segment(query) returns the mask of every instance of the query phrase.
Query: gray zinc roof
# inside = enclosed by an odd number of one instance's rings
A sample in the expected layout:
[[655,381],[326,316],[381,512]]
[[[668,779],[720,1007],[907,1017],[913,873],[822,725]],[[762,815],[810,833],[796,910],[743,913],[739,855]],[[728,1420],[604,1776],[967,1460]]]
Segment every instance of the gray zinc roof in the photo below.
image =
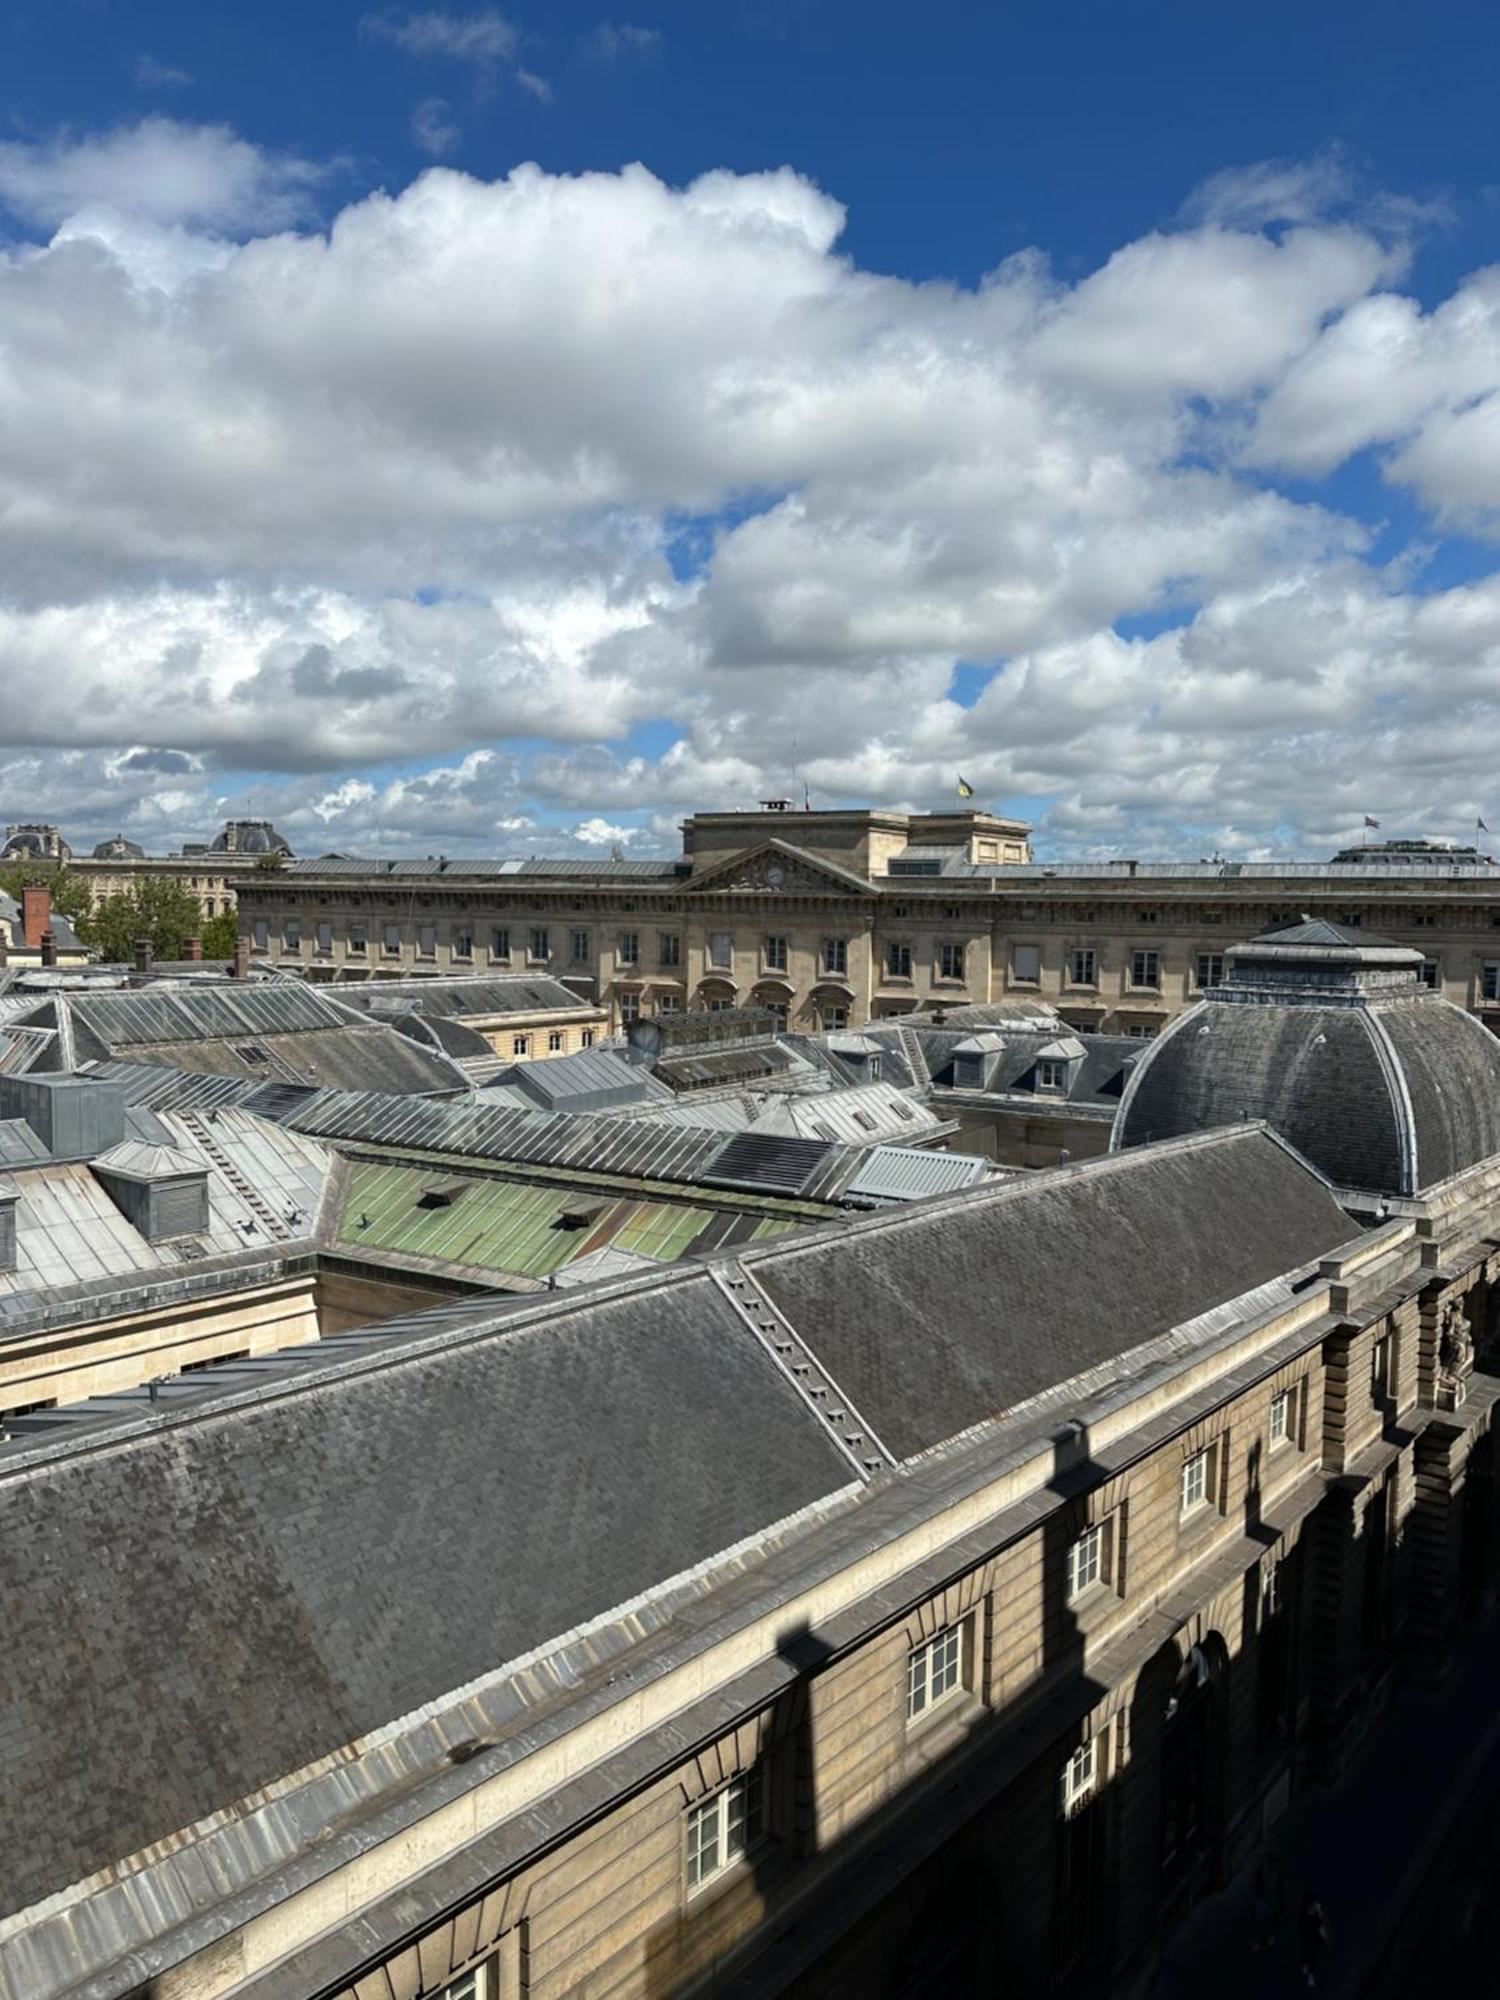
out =
[[7,1744],[6,1812],[0,1818],[0,1916],[33,1903],[580,1625],[851,1483],[850,1465],[706,1274],[651,1288],[649,1314],[633,1299],[580,1297],[566,1317],[501,1335],[423,1344],[397,1363],[347,1371],[278,1396],[4,1478],[8,1529],[0,1544]]
[[899,1457],[915,1454],[1169,1328],[1325,1253],[1350,1236],[1350,1223],[1321,1179],[1261,1127],[1217,1134],[1196,1146],[1155,1148],[1138,1157],[1139,1173],[1110,1174],[1108,1160],[978,1188],[947,1203],[918,1206],[832,1237],[821,1231],[789,1239],[774,1255],[748,1251],[743,1260],[835,1379]]

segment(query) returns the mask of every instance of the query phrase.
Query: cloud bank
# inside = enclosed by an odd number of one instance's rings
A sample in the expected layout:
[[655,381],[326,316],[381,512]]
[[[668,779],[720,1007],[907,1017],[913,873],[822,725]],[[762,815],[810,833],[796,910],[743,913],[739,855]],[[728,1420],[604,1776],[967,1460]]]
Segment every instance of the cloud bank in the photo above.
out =
[[[1430,311],[1404,290],[1410,221],[1393,203],[1364,213],[1329,163],[1218,177],[1173,225],[1122,246],[1097,270],[1065,283],[1038,252],[1003,262],[974,290],[875,275],[843,254],[841,204],[796,172],[710,173],[675,189],[640,167],[567,177],[526,166],[491,184],[441,166],[310,221],[328,173],[223,131],[154,119],[107,135],[0,146],[0,195],[17,229],[0,260],[0,666],[9,695],[0,788],[6,812],[165,838],[201,832],[227,802],[277,813],[300,845],[519,852],[668,838],[679,811],[784,788],[793,754],[818,796],[892,803],[943,799],[959,766],[990,801],[1039,800],[1054,851],[1326,848],[1366,812],[1450,833],[1490,803],[1485,748],[1500,690],[1500,575],[1433,588],[1420,545],[1376,559],[1380,523],[1350,515],[1316,484],[1365,453],[1430,534],[1492,538],[1500,521],[1500,277],[1481,270]],[[369,30],[412,54],[513,61],[500,15],[379,15]],[[429,100],[429,149],[448,143],[443,104]],[[186,759],[168,771],[130,760],[143,748]]]

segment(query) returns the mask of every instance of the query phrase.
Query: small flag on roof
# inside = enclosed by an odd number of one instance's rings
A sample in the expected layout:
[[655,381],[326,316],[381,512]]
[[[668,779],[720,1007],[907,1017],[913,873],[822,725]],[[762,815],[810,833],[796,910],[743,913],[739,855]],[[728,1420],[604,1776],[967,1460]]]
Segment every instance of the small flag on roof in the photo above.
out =
[[1476,831],[1488,832],[1489,830],[1486,823],[1482,817],[1476,817]]
[[1365,814],[1363,823],[1366,828],[1378,829],[1380,825],[1380,820]]
[[957,796],[962,799],[968,799],[974,797],[974,787],[960,774],[957,778]]

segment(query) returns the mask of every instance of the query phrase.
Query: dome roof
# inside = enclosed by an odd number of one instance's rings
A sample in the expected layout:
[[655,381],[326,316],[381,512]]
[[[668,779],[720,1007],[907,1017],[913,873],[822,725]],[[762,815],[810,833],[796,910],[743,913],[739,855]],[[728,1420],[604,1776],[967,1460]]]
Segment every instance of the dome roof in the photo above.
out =
[[1332,925],[1307,921],[1231,949],[1227,982],[1177,1018],[1140,1058],[1122,1098],[1111,1141],[1113,1150],[1248,1119],[1265,1119],[1339,1187],[1411,1196],[1500,1151],[1500,1042],[1476,1019],[1418,983],[1421,953]]
[[145,858],[145,851],[141,846],[118,834],[111,839],[98,843],[93,850],[93,858],[99,860],[132,860]]
[[292,853],[291,846],[269,821],[228,821],[212,842],[210,851],[218,853],[232,852],[250,854],[280,854],[289,857]]

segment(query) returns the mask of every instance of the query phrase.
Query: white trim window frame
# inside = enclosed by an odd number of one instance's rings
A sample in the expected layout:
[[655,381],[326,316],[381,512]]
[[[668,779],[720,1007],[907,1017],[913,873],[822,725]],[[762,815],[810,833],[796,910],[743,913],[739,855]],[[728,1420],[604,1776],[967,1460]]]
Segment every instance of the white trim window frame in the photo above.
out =
[[1268,1417],[1268,1434],[1270,1450],[1275,1451],[1296,1442],[1298,1385],[1291,1385],[1276,1392],[1271,1398]]
[[967,1684],[969,1661],[969,1620],[965,1619],[942,1629],[910,1650],[907,1661],[906,1716],[908,1724],[914,1724],[963,1693]]
[[1098,1738],[1088,1737],[1076,1747],[1064,1764],[1060,1782],[1060,1801],[1063,1818],[1070,1818],[1088,1804],[1097,1789],[1099,1770]]
[[1182,1462],[1179,1478],[1179,1511],[1181,1519],[1196,1517],[1214,1503],[1217,1465],[1217,1443],[1212,1443],[1201,1448]]
[[495,1961],[493,1956],[435,1989],[424,1989],[418,2000],[498,2000],[499,1990],[495,1975]]
[[1084,1528],[1069,1546],[1067,1553],[1067,1597],[1070,1604],[1080,1602],[1112,1582],[1112,1522],[1102,1521]]
[[764,1833],[764,1780],[760,1766],[753,1766],[695,1804],[688,1812],[686,1857],[688,1890],[692,1893],[724,1875],[755,1848]]

